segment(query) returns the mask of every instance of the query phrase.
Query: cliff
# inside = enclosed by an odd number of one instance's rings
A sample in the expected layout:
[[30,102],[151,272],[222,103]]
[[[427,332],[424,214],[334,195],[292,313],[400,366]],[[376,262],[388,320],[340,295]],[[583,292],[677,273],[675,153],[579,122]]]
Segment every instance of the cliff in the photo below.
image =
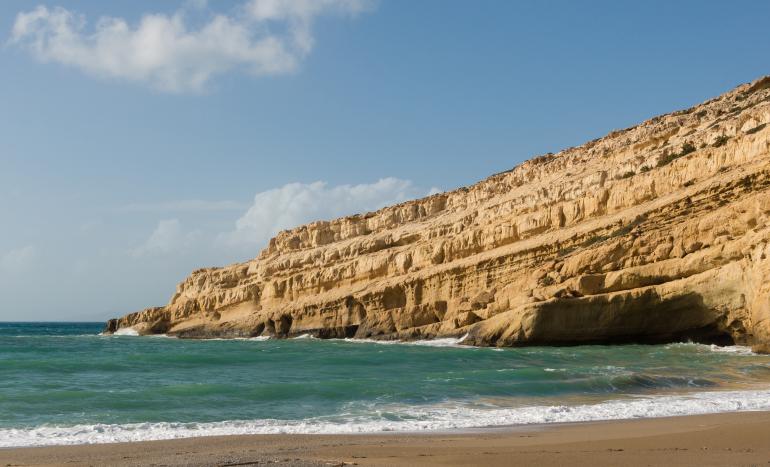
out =
[[363,214],[305,225],[279,233],[255,259],[226,267],[199,269],[181,282],[167,306],[143,310],[108,322],[106,332],[131,327],[141,333],[165,333],[182,337],[297,336],[420,339],[467,335],[463,343],[492,346],[697,340],[755,345],[758,350],[770,342],[770,76],[686,110],[671,113],[573,148],[529,160],[517,167],[467,187]]

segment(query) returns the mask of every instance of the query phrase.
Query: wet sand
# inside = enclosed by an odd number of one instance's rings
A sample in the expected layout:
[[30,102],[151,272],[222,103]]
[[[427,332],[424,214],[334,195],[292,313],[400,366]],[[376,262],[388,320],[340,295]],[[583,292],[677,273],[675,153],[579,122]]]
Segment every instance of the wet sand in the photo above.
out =
[[352,435],[267,435],[208,437],[163,441],[72,446],[8,449],[0,450],[0,466],[33,465],[103,466],[166,465],[282,465],[300,466],[333,465],[391,466],[435,465],[481,466],[490,465],[586,466],[711,465],[770,465],[770,412],[747,412],[670,418],[519,427],[458,433]]

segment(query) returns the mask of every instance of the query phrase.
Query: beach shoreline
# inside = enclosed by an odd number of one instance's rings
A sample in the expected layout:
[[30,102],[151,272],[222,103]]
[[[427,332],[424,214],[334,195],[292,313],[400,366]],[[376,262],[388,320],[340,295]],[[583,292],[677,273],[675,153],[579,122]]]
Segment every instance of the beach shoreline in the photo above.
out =
[[733,412],[717,414],[625,420],[501,427],[445,432],[363,434],[343,435],[233,435],[122,443],[0,449],[1,465],[117,465],[285,465],[289,466],[330,465],[518,465],[757,465],[770,463],[770,412]]

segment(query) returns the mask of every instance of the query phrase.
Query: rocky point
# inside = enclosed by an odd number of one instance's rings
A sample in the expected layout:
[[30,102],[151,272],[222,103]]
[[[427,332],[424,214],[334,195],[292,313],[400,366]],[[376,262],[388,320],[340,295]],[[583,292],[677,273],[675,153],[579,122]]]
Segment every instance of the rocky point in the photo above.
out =
[[765,77],[694,107],[655,118],[576,147],[534,159],[468,187],[362,214],[309,224],[279,233],[255,259],[221,268],[198,269],[180,283],[167,305],[133,313],[107,322],[106,333],[129,327],[142,334],[164,333],[187,338],[312,335],[323,338],[427,339],[464,336],[464,344],[494,346],[645,342],[695,341],[752,345],[758,350],[770,350],[770,77]]

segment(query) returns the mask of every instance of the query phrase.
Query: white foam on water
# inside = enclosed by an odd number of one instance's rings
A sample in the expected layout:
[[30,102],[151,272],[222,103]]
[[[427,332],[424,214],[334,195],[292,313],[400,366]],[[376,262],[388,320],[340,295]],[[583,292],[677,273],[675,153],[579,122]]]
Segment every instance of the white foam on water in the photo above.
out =
[[473,348],[461,345],[461,343],[468,337],[468,333],[463,336],[458,338],[443,338],[424,340],[407,341],[399,340],[384,340],[372,339],[350,338],[340,339],[346,342],[361,343],[370,343],[384,345],[406,345],[432,347],[452,347]]
[[388,419],[357,415],[297,420],[277,420],[273,419],[200,423],[168,423],[99,424],[68,426],[45,425],[32,428],[0,429],[0,448],[7,447],[86,444],[171,439],[204,436],[270,434],[343,434],[389,432],[412,432],[540,424],[665,417],[740,411],[770,411],[770,390],[750,391],[729,391],[636,397],[581,405],[530,406],[510,408],[482,408],[448,404],[425,406],[395,406],[387,408]]
[[134,329],[130,327],[124,327],[126,328],[121,328],[117,330],[112,334],[115,336],[139,336],[139,333]]
[[727,353],[737,355],[752,356],[759,355],[751,350],[751,347],[738,345],[724,346],[719,346],[714,344],[708,345],[704,344],[686,343],[675,343],[664,346],[668,349],[679,347],[691,347],[708,351],[722,353]]
[[716,352],[728,353],[748,356],[757,354],[752,351],[750,347],[737,345],[733,346],[718,346],[713,344],[709,346],[709,350]]
[[430,340],[425,340],[415,341],[410,344],[414,345],[422,346],[443,347],[451,347],[460,346],[463,341],[468,337],[468,333],[459,338],[442,338]]
[[215,338],[193,339],[193,341],[205,342],[206,341],[265,341],[270,339],[270,336],[256,336],[252,337],[228,337],[224,338],[220,337]]

